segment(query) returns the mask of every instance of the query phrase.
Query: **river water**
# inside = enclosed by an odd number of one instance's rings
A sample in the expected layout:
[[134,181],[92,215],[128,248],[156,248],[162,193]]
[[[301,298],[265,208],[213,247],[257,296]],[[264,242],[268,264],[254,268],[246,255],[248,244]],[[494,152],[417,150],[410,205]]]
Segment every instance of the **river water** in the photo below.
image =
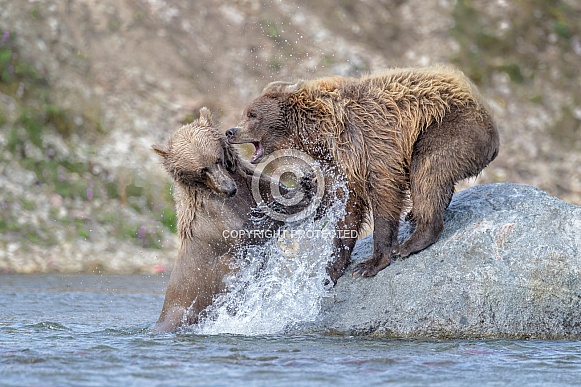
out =
[[152,334],[149,329],[159,314],[168,278],[163,276],[35,275],[5,275],[0,275],[0,386],[91,386],[112,385],[135,386],[248,385],[382,385],[390,383],[403,386],[529,385],[534,386],[579,385],[581,381],[581,342],[563,341],[516,341],[510,340],[454,341],[397,340],[330,335],[323,333],[301,332],[254,335],[202,334],[191,331],[159,335]]

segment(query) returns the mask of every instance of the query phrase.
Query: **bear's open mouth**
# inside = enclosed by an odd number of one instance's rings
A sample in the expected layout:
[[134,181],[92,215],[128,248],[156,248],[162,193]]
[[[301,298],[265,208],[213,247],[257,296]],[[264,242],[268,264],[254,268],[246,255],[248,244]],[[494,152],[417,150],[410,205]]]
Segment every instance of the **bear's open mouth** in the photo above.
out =
[[262,157],[264,153],[264,149],[260,141],[255,141],[251,143],[255,146],[255,151],[250,161],[253,165],[259,162]]

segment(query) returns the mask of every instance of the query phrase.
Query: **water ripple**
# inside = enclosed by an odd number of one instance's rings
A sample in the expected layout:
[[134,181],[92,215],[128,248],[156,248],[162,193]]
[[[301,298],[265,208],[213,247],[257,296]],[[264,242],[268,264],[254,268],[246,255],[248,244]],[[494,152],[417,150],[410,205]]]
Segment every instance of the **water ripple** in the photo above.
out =
[[[60,276],[44,277],[12,276],[8,282],[0,277],[0,305],[20,305],[16,310],[0,309],[0,386],[40,385],[45,386],[78,385],[170,386],[211,385],[325,385],[350,386],[354,385],[443,386],[517,386],[528,385],[577,386],[581,370],[581,341],[468,340],[396,340],[307,333],[295,329],[292,334],[276,333],[249,336],[237,334],[197,334],[191,330],[161,335],[152,334],[149,328],[159,313],[163,299],[157,291],[159,284],[158,279],[140,277],[128,281],[123,278],[107,278],[108,287],[124,287],[121,293],[92,291],[88,284],[99,285],[98,277],[79,276],[75,281],[82,282],[83,292],[75,293],[74,278],[66,277],[71,286],[59,285]],[[61,288],[74,295],[75,304],[64,303]],[[16,285],[20,292],[4,291],[8,283]],[[43,277],[53,290],[43,290]]]

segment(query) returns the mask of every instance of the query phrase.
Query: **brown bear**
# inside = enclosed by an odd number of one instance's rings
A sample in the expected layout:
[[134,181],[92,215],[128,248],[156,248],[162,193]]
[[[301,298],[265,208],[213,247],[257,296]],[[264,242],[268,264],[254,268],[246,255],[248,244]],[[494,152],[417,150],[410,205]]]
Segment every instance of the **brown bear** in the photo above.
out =
[[[269,239],[267,234],[257,232],[244,234],[240,230],[274,230],[284,223],[261,216],[251,191],[253,167],[240,159],[236,149],[226,141],[223,131],[214,128],[209,109],[201,108],[199,119],[178,129],[165,145],[153,145],[152,149],[163,158],[163,166],[175,182],[173,194],[176,206],[177,224],[181,245],[168,285],[161,313],[153,329],[157,332],[165,332],[174,330],[183,324],[192,324],[196,322],[201,312],[211,304],[215,295],[225,290],[223,280],[224,276],[232,272],[234,265],[233,259],[237,250],[248,244],[262,243]],[[301,190],[310,192],[312,183],[309,176],[298,183]],[[307,194],[294,210],[299,210],[309,202],[310,198]],[[281,184],[281,192],[288,194],[291,190]],[[260,222],[252,221],[251,217],[262,218]],[[271,184],[270,180],[266,180],[261,184]]]
[[[256,150],[250,162],[257,163],[274,151],[284,148],[294,148],[306,153],[327,167],[331,180],[345,178],[349,190],[345,217],[337,226],[338,230],[353,229],[359,231],[371,212],[374,229],[374,254],[372,258],[356,266],[352,274],[371,277],[391,263],[392,254],[404,257],[421,250],[435,242],[444,229],[443,216],[453,194],[456,181],[478,175],[497,155],[499,148],[498,132],[483,100],[473,84],[458,70],[443,66],[422,68],[397,68],[359,78],[333,77],[295,83],[273,82],[245,109],[240,125],[225,132],[232,144],[253,143]],[[335,238],[335,258],[327,270],[335,283],[350,263],[350,256],[356,241],[355,237]],[[416,225],[413,234],[399,246],[397,238],[400,216],[411,207],[408,217]]]

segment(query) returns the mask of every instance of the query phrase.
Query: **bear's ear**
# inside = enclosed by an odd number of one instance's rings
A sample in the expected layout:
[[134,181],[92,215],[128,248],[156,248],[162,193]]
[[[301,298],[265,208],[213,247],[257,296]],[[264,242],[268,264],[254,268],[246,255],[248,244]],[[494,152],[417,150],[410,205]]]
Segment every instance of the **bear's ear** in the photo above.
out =
[[303,79],[295,83],[280,81],[275,81],[270,83],[263,89],[262,93],[271,92],[282,92],[291,93],[296,92],[304,83]]
[[164,158],[167,157],[168,153],[168,147],[165,145],[157,144],[155,144],[151,146],[152,150],[160,156]]
[[199,116],[200,116],[199,120],[200,124],[207,126],[212,126],[213,124],[212,114],[208,108],[206,107],[202,107],[199,111]]

